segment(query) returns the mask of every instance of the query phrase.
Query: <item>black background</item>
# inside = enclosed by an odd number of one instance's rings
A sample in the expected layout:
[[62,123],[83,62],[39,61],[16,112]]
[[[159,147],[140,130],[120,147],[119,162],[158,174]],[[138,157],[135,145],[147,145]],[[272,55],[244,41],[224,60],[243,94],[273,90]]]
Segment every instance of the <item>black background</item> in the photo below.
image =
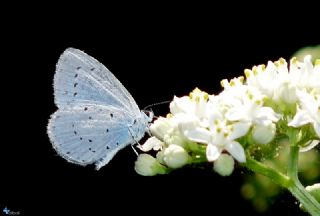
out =
[[[172,99],[174,95],[181,96],[186,95],[196,87],[211,93],[217,93],[221,90],[220,79],[231,78],[242,75],[244,69],[283,57],[288,60],[295,51],[304,46],[320,44],[320,35],[313,15],[299,16],[299,12],[284,16],[283,9],[275,9],[264,12],[257,10],[221,11],[217,7],[185,8],[179,6],[174,9],[153,7],[146,10],[141,7],[137,10],[130,7],[120,7],[115,14],[114,8],[104,7],[100,12],[98,4],[93,9],[85,7],[81,10],[70,8],[53,12],[42,10],[34,14],[30,11],[21,14],[17,20],[9,16],[4,23],[2,54],[1,89],[3,117],[2,115],[1,168],[1,211],[4,206],[27,215],[45,215],[49,212],[74,215],[85,213],[92,215],[110,215],[128,212],[132,214],[181,214],[193,213],[199,215],[208,212],[212,215],[226,215],[240,213],[247,215],[259,215],[252,208],[249,202],[242,198],[239,191],[242,183],[243,170],[236,170],[231,177],[222,177],[207,170],[182,169],[165,176],[143,177],[136,174],[133,168],[136,157],[130,147],[124,149],[106,166],[97,172],[93,166],[82,167],[68,163],[58,156],[52,148],[46,133],[46,127],[49,117],[56,109],[54,104],[52,82],[56,63],[61,53],[69,46],[80,49],[97,59],[112,71],[133,96],[140,108],[155,103]],[[263,215],[271,215],[281,213],[285,215],[304,215],[294,203],[294,199],[284,191],[282,198],[276,200],[271,210]],[[169,111],[167,105],[153,107],[156,115],[164,115]]]

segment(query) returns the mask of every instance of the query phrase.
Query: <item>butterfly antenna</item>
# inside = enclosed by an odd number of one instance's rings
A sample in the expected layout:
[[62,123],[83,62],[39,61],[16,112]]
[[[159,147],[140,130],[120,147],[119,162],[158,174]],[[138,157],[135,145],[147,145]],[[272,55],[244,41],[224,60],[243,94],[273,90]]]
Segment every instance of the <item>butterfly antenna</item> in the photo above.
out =
[[150,108],[151,107],[159,105],[166,104],[170,103],[172,101],[164,101],[162,102],[154,103],[147,106],[142,110],[146,110]]

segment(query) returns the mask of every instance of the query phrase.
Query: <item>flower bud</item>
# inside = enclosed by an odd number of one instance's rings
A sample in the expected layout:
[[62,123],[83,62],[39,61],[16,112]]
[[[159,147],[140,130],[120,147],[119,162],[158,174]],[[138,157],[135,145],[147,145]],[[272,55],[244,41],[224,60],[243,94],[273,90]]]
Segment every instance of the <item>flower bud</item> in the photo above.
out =
[[164,150],[160,151],[158,151],[156,155],[156,158],[159,163],[164,164],[165,164],[164,157]]
[[270,124],[262,125],[255,125],[253,128],[252,133],[252,137],[254,141],[258,144],[266,144],[272,141],[275,135],[276,131],[276,125],[273,123],[268,123]]
[[221,175],[222,176],[227,176],[231,175],[234,169],[234,160],[230,155],[226,154],[221,154],[218,159],[214,162],[214,171]]
[[316,184],[309,186],[306,187],[306,189],[319,203],[320,201],[320,183],[316,183]]
[[164,155],[163,159],[167,166],[175,169],[180,168],[187,164],[189,160],[189,156],[185,149],[180,146],[176,145],[172,144],[174,145],[169,145],[169,147],[164,150]]
[[169,145],[176,145],[180,146],[184,148],[185,147],[187,142],[183,136],[182,138],[182,135],[177,132],[178,133],[173,133],[168,135],[164,137],[164,142]]
[[165,166],[161,165],[156,159],[148,154],[140,154],[137,159],[135,163],[135,171],[139,174],[145,176],[153,176],[157,174],[164,174],[166,173],[166,169]]
[[[320,183],[316,183],[316,184],[309,186],[306,187],[306,189],[319,203],[320,201]],[[299,205],[301,206],[299,206],[302,210],[306,211],[306,210],[302,204]]]

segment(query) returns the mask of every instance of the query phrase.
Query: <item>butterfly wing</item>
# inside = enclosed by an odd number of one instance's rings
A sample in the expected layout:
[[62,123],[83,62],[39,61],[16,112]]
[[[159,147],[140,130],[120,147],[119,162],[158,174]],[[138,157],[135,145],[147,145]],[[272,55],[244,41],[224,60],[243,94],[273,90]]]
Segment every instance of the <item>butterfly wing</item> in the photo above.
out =
[[[108,163],[118,151],[129,144],[141,139],[145,132],[145,126],[136,121],[132,118],[128,118],[128,114],[126,111],[110,106],[88,105],[79,105],[75,107],[60,109],[52,115],[48,125],[48,133],[54,148],[58,153],[61,156],[70,162],[82,165],[92,164],[95,163],[97,169]],[[134,136],[133,138],[132,131],[134,131]]]
[[136,114],[137,115],[140,111],[136,103],[128,91],[123,86],[117,78],[102,64],[92,57],[77,49],[69,48],[68,47],[60,57],[56,67],[56,71],[54,79],[54,87],[55,101],[58,107],[74,106],[80,103],[106,105],[110,105],[121,108]]

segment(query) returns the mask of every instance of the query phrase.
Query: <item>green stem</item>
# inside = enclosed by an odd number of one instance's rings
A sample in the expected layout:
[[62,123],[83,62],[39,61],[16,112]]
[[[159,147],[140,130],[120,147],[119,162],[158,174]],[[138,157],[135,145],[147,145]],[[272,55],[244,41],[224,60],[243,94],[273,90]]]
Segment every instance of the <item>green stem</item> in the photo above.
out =
[[309,213],[313,216],[319,216],[320,214],[320,203],[308,192],[306,190],[302,184],[300,182],[298,178],[298,164],[299,152],[299,148],[300,147],[292,145],[294,146],[290,146],[290,151],[288,169],[287,173],[292,183],[289,185],[288,189],[299,201]]
[[291,146],[290,150],[289,161],[288,172],[288,176],[283,174],[280,172],[270,167],[269,167],[262,163],[251,158],[250,155],[247,155],[247,160],[245,166],[249,169],[255,172],[263,175],[269,178],[279,185],[283,187],[288,189],[299,201],[309,213],[313,216],[320,216],[320,205],[317,201],[304,187],[300,182],[298,178],[298,165],[299,147],[295,146]]
[[269,167],[262,163],[253,159],[248,156],[247,155],[247,160],[245,166],[254,172],[258,173],[267,177],[268,177],[276,183],[282,186],[283,187],[288,188],[291,183],[290,179],[285,175],[278,171]]

